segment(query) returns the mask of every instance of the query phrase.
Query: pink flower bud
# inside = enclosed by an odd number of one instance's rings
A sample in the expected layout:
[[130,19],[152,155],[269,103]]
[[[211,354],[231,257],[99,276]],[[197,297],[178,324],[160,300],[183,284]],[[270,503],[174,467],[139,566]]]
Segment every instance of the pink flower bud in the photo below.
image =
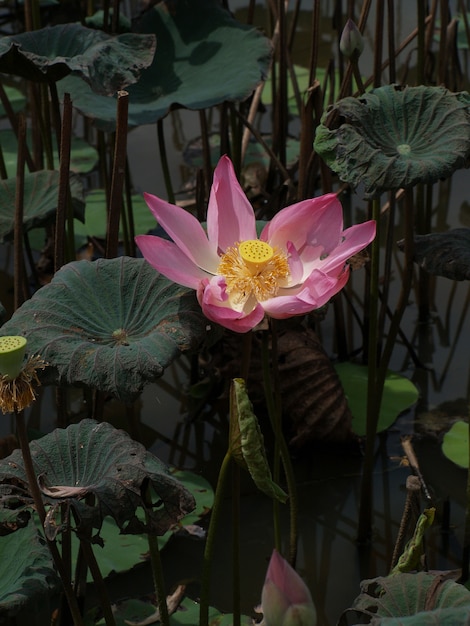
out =
[[340,49],[343,55],[349,58],[355,54],[359,57],[364,48],[364,43],[363,36],[354,22],[349,18],[343,30],[340,41]]

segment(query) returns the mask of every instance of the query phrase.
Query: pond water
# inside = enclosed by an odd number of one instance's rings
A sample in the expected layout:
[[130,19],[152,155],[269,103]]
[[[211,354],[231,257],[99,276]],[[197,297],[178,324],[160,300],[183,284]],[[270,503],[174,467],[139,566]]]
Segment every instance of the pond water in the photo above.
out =
[[[359,448],[352,450],[316,446],[293,459],[299,487],[299,547],[297,568],[311,589],[322,626],[332,626],[358,593],[361,579],[387,574],[406,496],[405,484],[411,470],[402,463],[401,435],[412,434],[424,478],[438,508],[437,521],[428,539],[429,568],[434,569],[454,569],[460,565],[465,506],[465,472],[447,461],[440,450],[438,436],[456,417],[465,418],[469,401],[470,363],[468,356],[468,339],[470,335],[469,292],[467,283],[455,284],[443,278],[432,280],[432,315],[428,322],[419,324],[415,294],[411,295],[402,328],[423,364],[415,367],[403,345],[398,342],[391,365],[392,370],[400,371],[416,383],[420,393],[418,404],[401,416],[390,430],[378,438],[374,476],[374,534],[370,549],[358,550],[356,538],[362,459]],[[195,420],[191,420],[181,391],[188,387],[188,368],[185,360],[168,369],[162,381],[147,386],[139,403],[140,423],[134,426],[145,444],[162,460],[201,473],[214,485],[227,442],[227,419],[208,408]],[[258,492],[246,475],[242,481],[241,522],[242,609],[248,613],[258,604],[267,564],[273,546],[271,502]],[[132,129],[128,142],[133,182],[137,193],[144,191],[167,197],[161,177],[155,126]],[[434,205],[435,220],[441,230],[470,225],[470,206],[468,202],[469,172],[459,170],[450,183],[437,184]],[[180,110],[165,122],[169,161],[175,188],[181,187],[187,175],[180,155],[184,144],[199,133],[198,113]],[[231,611],[230,528],[230,504],[227,500],[217,541],[213,573],[214,587],[213,602],[222,611]],[[193,539],[176,539],[163,555],[169,581],[196,577],[200,569],[203,543]],[[53,390],[45,389],[29,417],[29,427],[51,430],[55,424]],[[0,301],[11,311],[12,264],[11,247],[0,247]],[[322,337],[327,350],[333,357],[335,349],[333,316],[330,311],[321,325]],[[129,423],[123,407],[111,401],[106,408],[106,417],[117,426],[127,427]],[[440,530],[443,504],[450,503],[451,526]],[[140,590],[152,590],[149,572],[143,569],[138,584]],[[392,281],[392,302],[399,288],[399,268],[395,266]],[[0,422],[0,435],[5,436],[14,431],[12,420]],[[364,210],[359,190],[352,198],[353,210]],[[83,410],[78,392],[72,403],[73,411]],[[127,588],[117,578],[114,589],[116,596]],[[396,240],[402,236],[398,224]]]

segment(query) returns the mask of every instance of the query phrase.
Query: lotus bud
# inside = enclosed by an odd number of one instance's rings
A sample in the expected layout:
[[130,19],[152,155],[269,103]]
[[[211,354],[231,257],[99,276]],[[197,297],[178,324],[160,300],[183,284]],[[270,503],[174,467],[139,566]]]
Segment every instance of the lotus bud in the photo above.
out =
[[288,564],[278,552],[274,550],[270,560],[262,593],[263,626],[316,626],[317,620],[315,607],[309,590],[304,582],[294,569]]
[[25,337],[21,336],[4,336],[0,338],[0,375],[8,377],[11,380],[15,379],[21,371],[26,348],[27,341]]
[[343,55],[348,58],[354,56],[359,57],[363,51],[364,47],[364,43],[363,36],[354,22],[350,19],[348,19],[342,33],[340,41],[340,49]]

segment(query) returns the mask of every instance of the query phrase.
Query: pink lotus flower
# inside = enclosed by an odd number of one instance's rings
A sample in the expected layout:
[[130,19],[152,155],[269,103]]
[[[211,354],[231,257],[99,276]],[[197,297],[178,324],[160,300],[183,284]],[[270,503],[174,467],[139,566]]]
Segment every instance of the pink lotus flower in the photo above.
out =
[[284,208],[265,226],[258,239],[253,209],[236,178],[230,158],[223,156],[216,167],[209,201],[207,217],[207,234],[196,218],[182,208],[170,204],[150,194],[144,194],[148,206],[172,241],[149,235],[136,236],[136,242],[146,260],[163,275],[177,283],[197,290],[198,300],[207,318],[231,330],[242,333],[254,328],[266,315],[279,319],[305,314],[323,305],[346,284],[349,274],[347,259],[367,246],[375,236],[375,222],[371,221],[342,230],[342,207],[335,194],[328,194]]
[[263,620],[260,626],[316,626],[316,610],[312,600],[310,592],[304,582],[293,568],[274,550],[270,560],[262,592],[262,604]]

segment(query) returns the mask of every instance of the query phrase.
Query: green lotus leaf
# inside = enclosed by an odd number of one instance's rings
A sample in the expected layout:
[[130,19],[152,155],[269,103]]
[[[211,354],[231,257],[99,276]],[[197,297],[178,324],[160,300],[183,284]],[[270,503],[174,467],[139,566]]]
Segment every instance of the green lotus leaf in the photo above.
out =
[[[30,443],[34,467],[48,512],[44,528],[47,536],[53,540],[61,528],[61,508],[65,502],[76,511],[78,532],[89,533],[92,528],[100,530],[105,516],[112,517],[123,533],[133,534],[146,532],[161,535],[181,518],[194,509],[195,504],[193,496],[168,470],[166,466],[140,444],[132,440],[126,432],[115,428],[108,423],[85,419],[64,429],[56,429],[51,433]],[[0,481],[4,484],[11,485],[12,495],[17,495],[19,500],[26,500],[27,478],[20,449],[15,451],[8,457],[0,461]],[[143,497],[148,485],[158,498],[158,506],[146,507]],[[148,511],[148,525],[137,516],[136,510],[141,507]]]
[[[98,162],[98,155],[97,150],[82,139],[77,137],[72,137],[70,171],[77,174],[88,173],[94,169]],[[0,130],[0,141],[7,171],[8,178],[16,178],[17,161],[18,145],[16,137],[12,129]],[[53,146],[53,157],[55,166],[58,167],[59,159],[57,148]],[[32,144],[32,134],[30,129],[27,130],[27,142],[30,147]]]
[[[454,280],[470,280],[470,228],[459,228],[443,233],[432,233],[424,235],[415,235],[414,259],[423,269],[431,274],[448,278]],[[403,249],[404,241],[399,241],[398,246]]]
[[[26,97],[21,91],[14,87],[6,85],[3,85],[7,97],[12,108],[15,113],[21,111],[25,108],[26,102]],[[5,109],[1,103],[0,106],[0,118],[6,115]]]
[[[123,535],[111,516],[103,520],[100,535],[104,545],[101,549],[94,551],[103,578],[114,572],[120,573],[129,570],[147,558],[149,548],[147,536],[142,534],[128,535]],[[170,468],[171,475],[183,485],[193,495],[195,502],[195,507],[193,511],[181,518],[177,524],[158,537],[158,546],[161,551],[175,533],[186,526],[200,522],[201,518],[209,512],[213,503],[213,491],[209,483],[203,478],[191,472],[178,470]],[[78,543],[72,535],[72,544],[78,549]],[[94,580],[89,572],[88,579],[90,583]],[[73,548],[72,553],[78,554]]]
[[31,523],[16,532],[4,537],[0,537],[0,559],[2,570],[0,578],[0,616],[4,618],[7,616],[12,617],[24,609],[35,610],[36,603],[42,603],[59,589],[60,583],[53,566],[49,550],[33,524]]
[[355,186],[360,183],[364,185],[366,198],[375,197],[388,190],[411,187],[419,183],[432,183],[449,176],[457,169],[465,166],[470,152],[470,116],[469,112],[470,96],[465,92],[454,94],[441,87],[403,87],[388,85],[374,90],[358,98],[348,97],[339,101],[327,109],[317,130],[314,145],[315,149],[341,180]]
[[[352,429],[360,437],[366,436],[367,393],[368,379],[368,367],[358,364],[346,362],[336,364],[335,368],[345,392],[353,416]],[[392,425],[400,413],[412,406],[418,400],[418,391],[413,383],[409,379],[389,370],[386,376],[378,422],[377,432],[384,431]]]
[[456,421],[444,435],[442,445],[442,450],[445,456],[454,463],[464,468],[469,468],[469,445],[468,441],[469,435],[469,426],[467,422],[461,421]]
[[70,74],[78,76],[89,84],[95,92],[105,95],[110,95],[136,81],[142,69],[147,67],[151,64],[155,50],[155,37],[150,34],[127,34],[112,36],[98,30],[87,28],[79,24],[64,24],[0,38],[0,72],[11,74],[35,81],[57,81]]
[[142,259],[121,258],[71,262],[63,267],[52,280],[21,306],[1,329],[1,335],[26,335],[31,353],[40,355],[51,367],[46,369],[44,382],[56,382],[60,384],[83,385],[106,392],[125,402],[134,401],[146,382],[152,381],[163,374],[164,368],[182,352],[199,346],[207,334],[207,321],[200,309],[193,290],[179,286],[160,275]]
[[[270,41],[254,28],[239,23],[215,0],[174,0],[169,11],[167,3],[161,2],[144,14],[135,27],[139,33],[155,33],[158,43],[153,63],[149,68],[143,71],[138,82],[127,89],[129,96],[129,126],[153,123],[167,114],[171,108],[184,107],[191,109],[203,109],[228,101],[239,101],[248,97],[267,72],[271,51]],[[70,93],[75,107],[105,130],[111,130],[115,127],[116,104],[114,100],[97,95],[78,78],[70,76],[59,83],[58,87],[61,91]]]
[[[58,198],[59,172],[47,170],[25,174],[24,182],[24,205],[23,228],[25,232],[33,228],[46,225],[55,219]],[[0,243],[13,237],[15,205],[16,180],[12,179],[0,180]],[[70,183],[71,196],[74,213],[82,222],[84,218],[85,205],[82,182],[77,176],[70,176]]]
[[[463,615],[462,611],[466,611],[465,616],[468,617],[470,608],[470,592],[462,585],[450,580],[443,576],[430,574],[426,572],[393,575],[362,581],[361,586],[362,593],[356,599],[353,604],[353,611],[363,617],[369,617],[369,621],[349,621],[345,623],[369,623],[378,626],[398,626],[402,624],[415,625],[430,624],[468,624],[468,621],[461,621],[458,617]],[[441,622],[441,617],[446,618]],[[402,619],[408,617],[408,621]],[[339,624],[344,623],[341,619]]]

